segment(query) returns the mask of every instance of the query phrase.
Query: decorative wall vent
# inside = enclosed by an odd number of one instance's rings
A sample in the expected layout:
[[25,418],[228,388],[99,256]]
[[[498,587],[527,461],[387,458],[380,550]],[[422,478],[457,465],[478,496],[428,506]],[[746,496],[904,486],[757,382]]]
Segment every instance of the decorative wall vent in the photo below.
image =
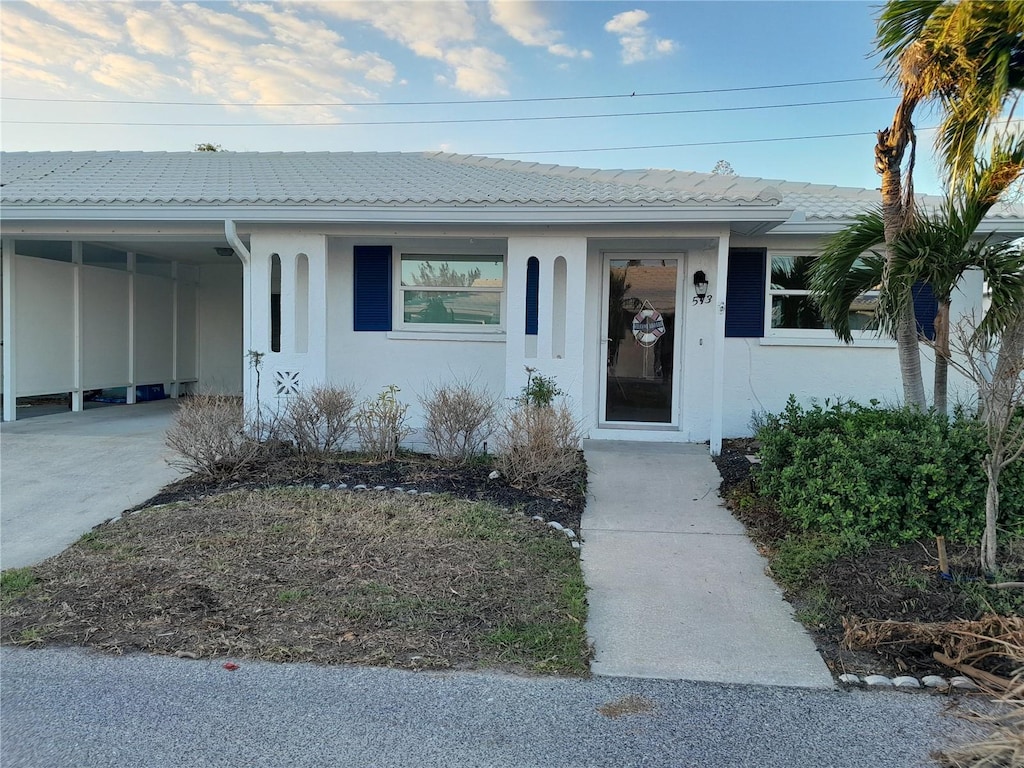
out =
[[299,392],[299,383],[300,375],[298,371],[275,371],[275,385],[277,396],[293,396]]

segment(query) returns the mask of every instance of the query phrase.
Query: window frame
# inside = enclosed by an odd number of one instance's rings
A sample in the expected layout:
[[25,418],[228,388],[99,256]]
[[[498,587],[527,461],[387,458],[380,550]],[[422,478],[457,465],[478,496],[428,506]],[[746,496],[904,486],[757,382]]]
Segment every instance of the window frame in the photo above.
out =
[[[774,289],[772,282],[772,267],[773,259],[781,257],[804,258],[817,258],[819,253],[813,250],[791,249],[769,250],[766,255],[765,281],[764,338],[766,344],[783,342],[788,339],[798,343],[817,343],[842,345],[843,343],[831,328],[823,328],[819,329],[774,327],[772,322],[774,301],[775,296],[810,296],[810,289]],[[858,329],[850,331],[854,341],[872,342],[871,346],[889,346],[895,343],[881,334],[877,329]],[[868,291],[861,295],[879,297],[879,291]]]
[[[507,254],[500,252],[485,253],[473,252],[459,252],[455,250],[433,251],[416,250],[402,251],[396,249],[393,256],[393,329],[404,334],[504,335],[507,327],[507,293],[508,271]],[[405,291],[452,293],[460,291],[486,292],[499,294],[499,323],[491,324],[456,323],[418,323],[405,321]],[[501,263],[501,286],[451,287],[428,287],[403,284],[403,264],[404,260],[427,260],[440,263],[481,261]]]

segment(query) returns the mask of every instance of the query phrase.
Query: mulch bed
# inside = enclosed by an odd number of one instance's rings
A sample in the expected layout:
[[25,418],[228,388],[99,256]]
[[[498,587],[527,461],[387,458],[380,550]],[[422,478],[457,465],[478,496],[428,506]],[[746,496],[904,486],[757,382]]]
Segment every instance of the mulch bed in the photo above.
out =
[[[876,651],[854,650],[844,647],[844,617],[939,624],[959,620],[971,621],[981,618],[977,600],[969,599],[969,592],[988,589],[975,581],[979,576],[977,547],[946,543],[952,571],[963,581],[957,584],[940,577],[935,541],[924,540],[896,546],[876,545],[854,556],[842,557],[816,569],[804,588],[786,595],[799,615],[821,615],[824,620],[806,625],[829,666],[836,675],[843,673],[899,675],[958,674],[933,659],[928,645],[894,644]],[[743,523],[762,554],[769,555],[776,544],[797,529],[769,503],[762,501],[751,505],[728,504],[734,515]],[[714,459],[723,478],[721,493],[725,499],[754,489],[755,466],[745,457],[756,454],[758,446],[754,439],[725,440],[721,456]],[[995,612],[1015,613],[1018,594],[988,590]],[[994,659],[989,671],[1004,675],[1012,671]]]
[[556,487],[545,489],[545,493],[533,493],[512,487],[503,478],[489,479],[493,467],[486,461],[466,467],[446,466],[425,455],[404,452],[394,461],[371,462],[357,456],[320,459],[305,459],[283,454],[251,464],[227,480],[211,480],[192,475],[165,487],[160,493],[133,509],[186,500],[193,500],[241,488],[250,489],[297,485],[313,486],[346,484],[351,488],[356,485],[396,487],[446,494],[472,501],[485,501],[506,509],[514,509],[528,516],[538,515],[578,532],[585,501],[586,468],[581,455],[579,470]]

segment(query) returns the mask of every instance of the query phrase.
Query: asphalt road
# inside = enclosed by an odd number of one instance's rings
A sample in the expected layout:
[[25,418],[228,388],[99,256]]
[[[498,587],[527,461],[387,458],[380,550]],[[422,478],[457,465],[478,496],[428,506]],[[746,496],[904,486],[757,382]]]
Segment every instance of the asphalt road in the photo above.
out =
[[[889,691],[841,691],[605,677],[583,680],[519,677],[478,673],[427,674],[368,668],[270,664],[240,660],[237,672],[224,670],[221,663],[135,655],[115,658],[77,649],[30,650],[4,647],[0,655],[0,762],[6,768],[53,768],[237,766],[278,768],[310,766],[352,767],[511,766],[516,768],[582,766],[888,768],[929,765],[929,752],[965,728],[956,718],[943,712],[948,700],[940,696]],[[598,708],[635,695],[652,711],[613,717]]]

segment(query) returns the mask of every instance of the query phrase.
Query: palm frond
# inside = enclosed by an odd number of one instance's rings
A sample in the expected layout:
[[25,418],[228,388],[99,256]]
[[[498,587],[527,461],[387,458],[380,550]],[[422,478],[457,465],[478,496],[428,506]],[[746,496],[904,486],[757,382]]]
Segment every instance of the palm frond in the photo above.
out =
[[943,5],[944,0],[897,0],[886,4],[879,15],[876,28],[876,49],[882,53],[883,62],[888,70],[891,78],[898,79],[901,69],[900,61],[907,49],[921,37],[928,23]]
[[954,180],[964,178],[970,174],[976,153],[990,140],[993,127],[1024,89],[1024,3],[1019,0],[973,0],[966,2],[951,0],[888,0],[879,17],[876,32],[876,49],[880,52],[890,80],[898,82],[905,98],[939,102],[944,116],[936,137],[937,147]]
[[883,257],[870,251],[884,241],[884,222],[881,210],[877,209],[857,217],[852,225],[828,238],[820,254],[810,267],[810,292],[826,323],[840,339],[849,344],[853,340],[849,314],[851,304],[858,296],[877,287],[881,281],[885,262]]
[[999,335],[1011,319],[1021,316],[1024,312],[1024,246],[1018,241],[990,245],[980,253],[978,261],[989,287],[991,303],[987,312],[978,327],[978,332],[988,337]]

